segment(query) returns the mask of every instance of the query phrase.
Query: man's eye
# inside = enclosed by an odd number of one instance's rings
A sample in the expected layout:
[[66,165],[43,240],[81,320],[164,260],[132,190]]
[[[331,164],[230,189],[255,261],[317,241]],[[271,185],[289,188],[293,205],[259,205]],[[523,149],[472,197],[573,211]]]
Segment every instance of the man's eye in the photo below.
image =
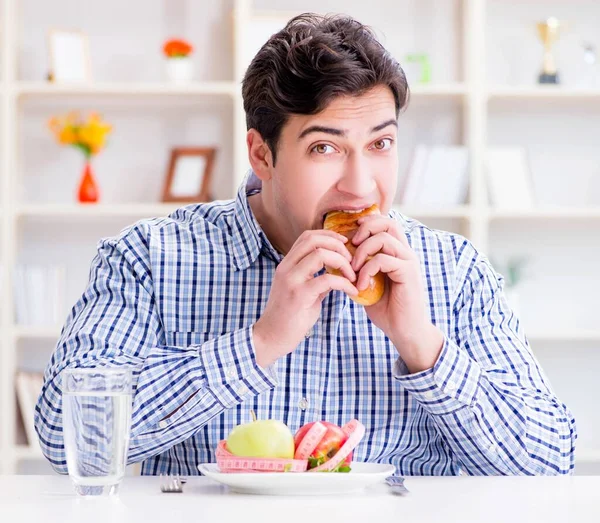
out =
[[316,144],[311,150],[311,152],[314,152],[320,155],[324,155],[332,153],[335,149],[333,147],[327,144]]
[[384,138],[386,139],[377,140],[377,141],[373,143],[373,147],[378,150],[387,150],[391,148],[393,141],[393,140],[389,138]]

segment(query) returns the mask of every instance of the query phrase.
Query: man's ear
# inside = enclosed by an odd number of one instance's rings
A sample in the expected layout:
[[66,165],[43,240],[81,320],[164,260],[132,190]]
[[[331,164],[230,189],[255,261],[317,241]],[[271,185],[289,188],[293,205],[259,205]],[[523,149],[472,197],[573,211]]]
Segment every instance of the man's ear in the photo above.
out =
[[255,129],[250,129],[247,133],[247,137],[246,139],[250,164],[253,170],[261,181],[269,180],[271,177],[271,170],[273,166],[273,163],[271,151],[268,145],[263,139],[260,133]]

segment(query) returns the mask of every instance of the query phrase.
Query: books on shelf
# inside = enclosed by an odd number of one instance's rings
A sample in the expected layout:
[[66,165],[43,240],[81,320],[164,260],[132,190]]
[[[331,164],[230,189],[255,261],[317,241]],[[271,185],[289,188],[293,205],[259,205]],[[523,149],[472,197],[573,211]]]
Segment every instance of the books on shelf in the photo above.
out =
[[20,371],[16,373],[15,384],[18,404],[24,425],[25,433],[29,445],[34,445],[38,440],[34,425],[34,419],[35,407],[43,385],[43,374],[41,373]]
[[486,152],[485,163],[485,169],[488,186],[488,194],[490,202],[494,207],[506,209],[520,209],[533,207],[534,201],[532,182],[527,152],[524,147],[489,147]]
[[15,266],[14,281],[15,315],[17,324],[29,326],[55,326],[61,324],[65,317],[65,296],[64,292],[66,268],[61,265],[52,266],[38,265],[25,265]]
[[469,183],[469,160],[468,149],[464,146],[451,146],[441,145],[431,146],[419,144],[415,149],[405,181],[400,200],[403,205],[417,205],[427,207],[448,207],[462,204],[466,201]]

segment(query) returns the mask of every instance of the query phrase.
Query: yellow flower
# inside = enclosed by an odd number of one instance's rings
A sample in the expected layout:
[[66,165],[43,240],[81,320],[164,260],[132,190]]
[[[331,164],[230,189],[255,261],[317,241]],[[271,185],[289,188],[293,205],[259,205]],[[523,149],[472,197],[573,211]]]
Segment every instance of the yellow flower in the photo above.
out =
[[77,139],[77,134],[75,128],[71,126],[66,126],[60,130],[58,138],[59,142],[64,145],[71,145],[75,143]]
[[105,145],[107,136],[112,130],[112,126],[103,121],[100,115],[94,112],[89,115],[87,121],[83,121],[78,113],[72,112],[62,117],[52,117],[48,123],[50,129],[60,144],[74,146],[82,150],[88,157],[101,151]]

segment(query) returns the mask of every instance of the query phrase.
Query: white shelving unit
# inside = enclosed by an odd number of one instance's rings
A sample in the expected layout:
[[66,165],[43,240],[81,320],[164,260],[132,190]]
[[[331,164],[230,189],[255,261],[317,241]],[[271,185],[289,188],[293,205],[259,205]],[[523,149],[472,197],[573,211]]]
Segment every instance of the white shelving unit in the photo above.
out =
[[[246,169],[245,124],[240,89],[244,68],[243,59],[247,22],[260,14],[249,0],[222,0],[207,16],[220,17],[221,27],[230,27],[233,38],[228,75],[214,74],[215,78],[179,86],[158,82],[100,81],[83,86],[53,85],[19,75],[23,41],[17,31],[30,22],[23,19],[22,8],[29,0],[0,0],[0,123],[0,247],[2,302],[0,325],[2,333],[0,371],[0,473],[17,473],[20,461],[42,459],[37,445],[29,446],[17,441],[14,375],[18,365],[20,344],[36,343],[53,344],[58,336],[61,326],[25,327],[16,325],[12,304],[14,300],[12,276],[23,245],[28,242],[23,224],[42,222],[45,229],[57,231],[57,242],[65,231],[65,222],[100,227],[102,223],[117,221],[124,225],[140,218],[168,215],[177,205],[137,201],[116,201],[87,206],[50,200],[31,201],[21,195],[24,176],[30,176],[23,152],[23,135],[33,128],[26,126],[26,112],[42,104],[66,104],[86,100],[105,106],[121,102],[127,109],[132,101],[155,110],[175,102],[191,105],[204,104],[214,111],[211,100],[222,99],[225,129],[220,132],[231,140],[220,154],[229,158],[231,171],[222,183],[227,197],[233,197]],[[444,138],[467,145],[470,155],[469,203],[446,209],[398,207],[404,213],[426,223],[462,232],[485,252],[497,244],[495,237],[497,227],[520,227],[524,223],[552,229],[558,223],[598,223],[596,230],[600,231],[600,202],[595,206],[542,205],[529,210],[500,210],[491,208],[488,203],[483,165],[486,145],[491,142],[490,133],[496,113],[491,103],[514,103],[552,108],[554,101],[568,100],[569,104],[600,105],[600,89],[584,89],[530,86],[495,86],[487,84],[488,46],[486,26],[490,23],[486,10],[490,4],[499,9],[498,0],[454,0],[447,4],[461,16],[451,18],[458,52],[454,53],[458,72],[430,85],[413,85],[410,92],[415,111],[409,110],[402,118],[436,121],[438,109],[458,115],[457,138]],[[554,326],[551,330],[532,327],[529,334],[534,350],[542,354],[546,343],[591,345],[600,350],[600,323],[597,329]],[[305,10],[344,11],[361,18],[363,2],[320,1],[308,2]],[[600,463],[600,439],[590,436],[578,460]],[[398,12],[413,12],[420,8],[418,0],[403,0],[397,6]],[[279,7],[275,0],[255,0],[260,6]],[[302,2],[290,0],[290,10],[305,6]],[[584,424],[589,427],[600,426],[599,420]],[[82,258],[81,264],[89,265],[89,258]],[[228,8],[233,6],[233,18],[229,17]]]
[[20,206],[15,209],[15,216],[21,218],[30,218],[34,217],[41,218],[86,218],[93,219],[104,218],[125,217],[135,219],[160,216],[166,215],[174,211],[180,205],[174,204],[157,204],[100,204],[93,206],[81,204],[42,204],[26,205]]

